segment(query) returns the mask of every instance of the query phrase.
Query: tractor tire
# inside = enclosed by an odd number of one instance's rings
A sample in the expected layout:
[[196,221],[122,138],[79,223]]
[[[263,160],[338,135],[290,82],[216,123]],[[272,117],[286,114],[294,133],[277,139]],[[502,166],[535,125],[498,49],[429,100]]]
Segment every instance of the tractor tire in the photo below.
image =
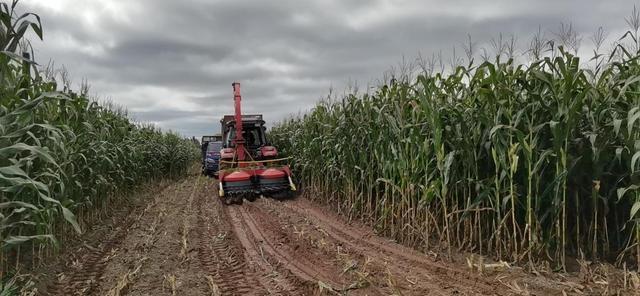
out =
[[282,201],[284,200],[293,199],[295,195],[293,194],[295,193],[290,190],[284,190],[286,191],[282,191],[271,194],[271,197],[276,200]]
[[235,196],[231,196],[231,197],[228,196],[224,198],[224,204],[228,206],[230,206],[236,204],[242,204],[242,198],[239,198]]
[[243,203],[243,198],[240,196],[225,196],[224,199],[224,204],[229,206],[230,205],[239,204],[237,205],[242,205]]

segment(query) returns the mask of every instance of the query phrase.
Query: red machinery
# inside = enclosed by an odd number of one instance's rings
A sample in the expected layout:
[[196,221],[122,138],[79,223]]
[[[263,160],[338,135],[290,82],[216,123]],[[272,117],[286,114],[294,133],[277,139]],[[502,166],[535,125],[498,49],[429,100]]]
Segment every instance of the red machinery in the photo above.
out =
[[241,106],[240,83],[233,82],[235,115],[225,115],[221,121],[223,138],[223,147],[221,154],[219,177],[219,196],[225,199],[225,204],[240,203],[246,198],[251,201],[264,194],[276,197],[290,196],[296,188],[291,178],[291,172],[287,164],[280,164],[284,159],[278,159],[277,149],[269,144],[266,139],[264,122],[261,115],[242,115]]

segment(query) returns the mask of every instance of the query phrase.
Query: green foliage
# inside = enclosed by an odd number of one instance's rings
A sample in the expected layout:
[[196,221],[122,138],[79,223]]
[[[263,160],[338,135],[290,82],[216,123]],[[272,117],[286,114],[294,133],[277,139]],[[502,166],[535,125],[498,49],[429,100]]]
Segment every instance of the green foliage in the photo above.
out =
[[[128,119],[123,110],[92,101],[85,93],[77,93],[70,90],[56,91],[56,81],[47,79],[34,70],[34,63],[16,54],[17,46],[29,27],[41,38],[42,30],[38,16],[34,14],[14,15],[15,1],[10,8],[5,4],[0,5],[0,45],[4,50],[0,57],[0,280],[16,267],[31,263],[70,233],[68,226],[75,232],[81,232],[81,218],[110,206],[110,199],[135,190],[137,186],[154,179],[183,175],[198,156],[198,147],[189,140],[172,133],[165,133],[150,125],[137,124]],[[32,251],[28,257],[23,255],[25,249]]]
[[[602,62],[595,70],[581,67],[579,58],[557,47],[548,56],[526,64],[517,64],[511,59],[505,62],[498,56],[495,61],[455,68],[450,74],[425,72],[412,79],[394,80],[370,93],[346,95],[338,100],[327,99],[321,102],[309,113],[286,120],[273,128],[269,135],[281,152],[293,157],[295,169],[310,194],[338,206],[349,214],[359,216],[376,226],[380,231],[407,244],[426,247],[441,246],[462,248],[517,262],[552,259],[560,267],[564,267],[566,253],[597,258],[640,259],[640,218],[638,212],[640,175],[638,155],[640,148],[640,123],[638,109],[640,105],[640,64],[637,57],[618,47],[607,64]],[[636,244],[637,254],[631,252]]]

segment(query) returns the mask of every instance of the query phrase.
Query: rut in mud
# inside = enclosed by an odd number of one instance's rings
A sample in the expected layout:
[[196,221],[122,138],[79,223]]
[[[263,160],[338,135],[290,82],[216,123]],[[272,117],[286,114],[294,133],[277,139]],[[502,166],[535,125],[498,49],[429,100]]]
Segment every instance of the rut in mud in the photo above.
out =
[[194,175],[147,193],[144,203],[131,206],[129,211],[112,220],[111,224],[94,245],[85,244],[71,254],[68,260],[56,268],[60,272],[40,291],[46,295],[335,295],[509,295],[530,293],[539,295],[562,294],[562,290],[571,291],[571,285],[546,281],[534,276],[511,272],[480,275],[461,265],[442,261],[436,256],[426,255],[376,236],[370,228],[356,223],[346,223],[334,213],[303,198],[281,202],[265,198],[239,205],[224,206],[216,194],[216,184],[213,179]]

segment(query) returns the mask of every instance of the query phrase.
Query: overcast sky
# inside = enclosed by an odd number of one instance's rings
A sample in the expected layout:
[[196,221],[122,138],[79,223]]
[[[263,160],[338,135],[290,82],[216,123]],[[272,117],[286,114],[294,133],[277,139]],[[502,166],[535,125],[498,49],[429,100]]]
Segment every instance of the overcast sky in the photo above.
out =
[[460,46],[470,34],[477,47],[489,47],[490,40],[500,34],[517,36],[520,49],[524,48],[540,25],[547,37],[553,37],[561,23],[570,23],[582,36],[582,51],[587,52],[591,46],[589,36],[601,25],[613,40],[626,30],[625,19],[630,13],[636,1],[558,0],[501,1],[349,0],[182,0],[22,0],[20,9],[39,13],[44,27],[44,42],[33,41],[36,61],[45,65],[50,59],[67,68],[76,88],[85,77],[91,85],[91,94],[126,107],[133,118],[190,136],[216,133],[219,129],[219,117],[232,112],[232,81],[242,82],[243,112],[264,113],[266,121],[275,122],[290,114],[308,110],[332,88],[340,94],[353,81],[363,88],[404,59],[411,62],[420,52],[424,57],[441,50],[445,59],[449,59],[452,47],[457,46],[457,55],[464,55]]

